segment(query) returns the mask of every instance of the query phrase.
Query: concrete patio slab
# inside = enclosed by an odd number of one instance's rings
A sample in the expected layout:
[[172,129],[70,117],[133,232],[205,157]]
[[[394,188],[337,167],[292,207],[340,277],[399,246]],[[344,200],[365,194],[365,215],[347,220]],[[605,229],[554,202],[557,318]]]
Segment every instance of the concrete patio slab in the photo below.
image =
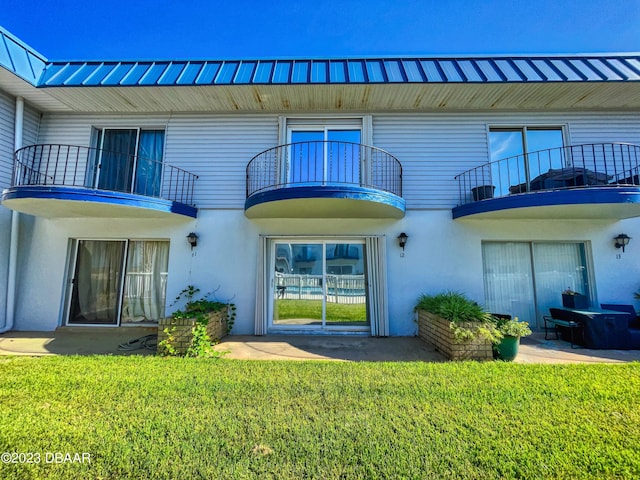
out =
[[448,360],[436,351],[434,347],[415,337],[389,337],[385,338],[348,336],[284,336],[274,335],[261,337],[253,336],[229,336],[224,338],[220,344],[215,347],[218,351],[228,352],[224,357],[230,359],[263,360],[329,360],[352,361],[410,361],[443,362]]
[[[442,362],[448,361],[434,347],[415,337],[396,337],[382,338],[358,336],[296,336],[274,335],[261,337],[232,335],[225,338],[215,349],[226,353],[223,358],[243,360],[325,360],[348,361],[409,361]],[[49,355],[155,355],[155,348],[146,349],[139,339],[156,333],[157,329],[153,327],[126,327],[116,328],[94,327],[64,327],[52,332],[10,332],[0,335],[0,355],[38,356]],[[596,350],[581,348],[571,349],[569,343],[559,340],[545,340],[543,333],[536,333],[522,339],[516,363],[622,363],[640,361],[640,350]],[[124,350],[118,347],[131,341],[130,350]]]
[[[119,349],[119,345],[150,335],[158,333],[156,327],[123,327],[119,328],[97,327],[63,327],[51,332],[20,332],[12,331],[0,335],[0,355],[36,356],[53,355],[126,355],[130,354],[147,355],[155,354],[155,347],[151,350],[143,348],[128,350]],[[141,347],[141,342],[134,342],[130,348]]]

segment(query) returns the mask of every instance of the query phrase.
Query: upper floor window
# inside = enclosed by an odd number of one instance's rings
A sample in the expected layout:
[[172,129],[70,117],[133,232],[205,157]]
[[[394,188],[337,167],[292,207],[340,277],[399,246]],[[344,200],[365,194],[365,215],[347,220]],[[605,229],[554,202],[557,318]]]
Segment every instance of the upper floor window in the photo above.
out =
[[489,138],[490,156],[492,164],[492,176],[496,184],[501,185],[505,191],[496,192],[499,196],[517,192],[506,188],[515,183],[522,185],[522,191],[528,191],[531,181],[551,169],[560,169],[566,166],[564,150],[564,135],[563,128],[558,126],[539,126],[525,127],[492,127],[489,131]]
[[95,148],[92,160],[88,165],[85,183],[87,187],[109,190],[134,193],[149,196],[160,196],[162,172],[162,162],[164,146],[164,130],[132,128],[106,128],[93,130],[92,144]]

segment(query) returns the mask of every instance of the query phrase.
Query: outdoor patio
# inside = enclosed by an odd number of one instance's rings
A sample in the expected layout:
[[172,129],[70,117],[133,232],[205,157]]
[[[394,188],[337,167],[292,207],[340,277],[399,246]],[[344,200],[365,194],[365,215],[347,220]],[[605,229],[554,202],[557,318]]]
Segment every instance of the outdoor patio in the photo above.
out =
[[[412,361],[443,362],[448,361],[430,345],[415,337],[395,337],[381,338],[358,336],[237,336],[233,335],[224,338],[215,350],[227,352],[223,358],[251,360],[327,360],[350,361]],[[50,332],[10,332],[0,335],[0,355],[36,356],[49,355],[155,355],[154,342],[149,342],[149,348],[145,348],[142,338],[156,332],[156,328],[92,328],[69,327]],[[640,350],[597,350],[582,348],[571,348],[569,343],[561,340],[545,340],[543,333],[536,332],[531,337],[522,338],[519,355],[514,362],[521,363],[620,363],[640,361]],[[119,345],[127,345],[125,350]]]

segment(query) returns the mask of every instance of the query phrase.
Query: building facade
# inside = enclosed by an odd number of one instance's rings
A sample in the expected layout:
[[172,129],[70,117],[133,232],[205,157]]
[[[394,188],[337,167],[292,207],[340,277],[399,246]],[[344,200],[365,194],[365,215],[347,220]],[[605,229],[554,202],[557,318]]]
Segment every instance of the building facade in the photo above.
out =
[[[557,57],[411,58],[163,62],[50,62],[7,31],[0,31],[0,182],[3,189],[0,211],[0,275],[8,280],[0,292],[1,325],[18,330],[53,330],[62,326],[118,326],[151,324],[172,311],[174,299],[188,284],[238,306],[233,334],[307,333],[312,334],[415,335],[413,308],[420,294],[458,290],[495,312],[516,315],[538,330],[549,307],[560,305],[563,290],[584,294],[593,308],[601,303],[631,303],[640,286],[640,170],[640,58],[639,54]],[[632,239],[623,249],[616,239],[621,233]],[[195,232],[195,247],[186,239]],[[397,237],[408,236],[402,247]]]

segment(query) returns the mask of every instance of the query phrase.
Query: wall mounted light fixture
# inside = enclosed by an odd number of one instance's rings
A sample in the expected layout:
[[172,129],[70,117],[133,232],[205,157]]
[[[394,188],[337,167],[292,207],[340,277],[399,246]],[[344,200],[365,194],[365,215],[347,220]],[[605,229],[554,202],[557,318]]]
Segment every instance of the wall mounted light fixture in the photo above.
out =
[[407,243],[408,236],[405,232],[401,232],[403,233],[400,233],[398,237],[397,237],[399,245],[402,249],[404,251],[406,243]]
[[615,245],[616,248],[622,248],[623,253],[625,251],[625,247],[628,245],[631,238],[627,235],[622,233],[614,237]]
[[190,232],[186,237],[192,249],[197,246],[198,236],[196,233],[192,232]]

